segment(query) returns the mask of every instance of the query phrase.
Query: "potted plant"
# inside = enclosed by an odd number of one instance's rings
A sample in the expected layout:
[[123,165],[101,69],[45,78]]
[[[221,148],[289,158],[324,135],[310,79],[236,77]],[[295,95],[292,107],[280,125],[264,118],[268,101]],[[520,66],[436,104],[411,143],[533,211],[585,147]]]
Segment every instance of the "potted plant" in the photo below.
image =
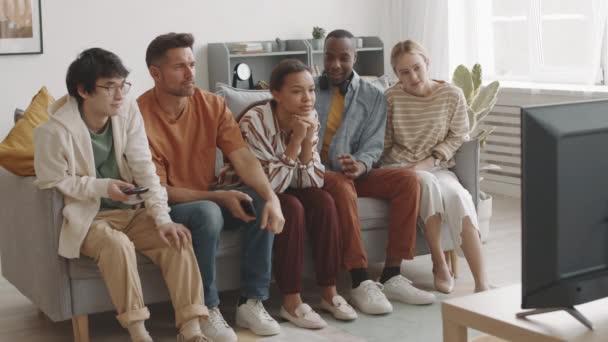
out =
[[277,45],[277,51],[286,51],[286,47],[287,45],[285,40],[281,40],[278,36],[276,39],[275,37],[275,41]]
[[313,38],[311,42],[313,50],[323,50],[324,46],[324,39],[326,34],[326,30],[323,28],[318,26],[314,26],[313,28],[312,35]]
[[[485,86],[482,86],[482,68],[478,63],[473,66],[471,72],[465,65],[459,65],[455,70],[452,79],[453,84],[462,89],[467,102],[467,111],[469,119],[470,127],[469,135],[470,139],[478,139],[480,143],[480,149],[484,147],[488,136],[497,128],[495,127],[488,127],[480,125],[488,115],[496,104],[498,91],[500,86],[498,81],[492,82]],[[492,215],[492,196],[480,190],[478,202],[478,218],[482,241],[486,240],[489,234],[490,219]],[[497,165],[489,164],[482,164],[479,171],[496,170],[501,168]]]

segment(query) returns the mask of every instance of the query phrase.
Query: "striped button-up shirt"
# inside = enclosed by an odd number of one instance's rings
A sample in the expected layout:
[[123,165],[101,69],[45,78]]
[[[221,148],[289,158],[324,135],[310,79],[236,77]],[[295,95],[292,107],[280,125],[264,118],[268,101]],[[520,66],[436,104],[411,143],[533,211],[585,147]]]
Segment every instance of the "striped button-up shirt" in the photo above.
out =
[[[280,193],[285,191],[288,187],[297,188],[303,188],[312,187],[319,188],[323,186],[324,168],[317,150],[318,138],[318,127],[313,141],[312,158],[308,163],[302,163],[299,159],[293,160],[287,157],[285,153],[287,146],[286,142],[288,137],[280,128],[277,119],[273,113],[270,103],[252,108],[238,121],[244,139],[252,152],[260,162],[275,192]],[[239,179],[232,165],[227,163],[220,173],[219,180],[221,185],[239,184]],[[316,111],[312,114],[318,119]]]

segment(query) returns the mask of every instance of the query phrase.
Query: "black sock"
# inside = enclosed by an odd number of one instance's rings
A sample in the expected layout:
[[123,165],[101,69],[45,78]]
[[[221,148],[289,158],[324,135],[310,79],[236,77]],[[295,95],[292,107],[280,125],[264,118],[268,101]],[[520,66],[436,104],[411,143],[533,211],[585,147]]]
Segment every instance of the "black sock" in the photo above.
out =
[[355,268],[350,270],[352,282],[352,288],[355,288],[359,286],[362,282],[370,279],[366,268]]
[[238,301],[238,305],[236,306],[239,306],[246,303],[248,299],[248,298],[241,296],[240,297]]
[[380,283],[384,283],[393,277],[396,276],[400,275],[400,267],[398,266],[394,266],[390,267],[385,267],[380,278]]

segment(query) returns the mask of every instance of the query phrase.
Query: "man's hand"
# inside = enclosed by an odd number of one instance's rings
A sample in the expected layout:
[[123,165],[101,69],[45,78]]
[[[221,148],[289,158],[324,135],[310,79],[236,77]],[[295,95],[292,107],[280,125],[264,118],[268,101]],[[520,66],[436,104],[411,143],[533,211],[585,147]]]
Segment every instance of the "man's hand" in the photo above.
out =
[[221,190],[219,191],[215,191],[215,194],[218,198],[216,203],[225,208],[229,210],[233,216],[245,222],[249,222],[257,218],[246,214],[241,205],[241,201],[252,201],[251,197],[244,193],[239,191],[233,190]]
[[410,166],[411,169],[416,170],[423,171],[427,171],[431,170],[434,166],[434,162],[435,158],[432,156],[429,157]]
[[182,225],[174,222],[162,225],[158,227],[158,232],[161,239],[167,246],[172,246],[180,251],[187,243],[191,243],[192,240],[190,231]]
[[262,215],[261,228],[266,229],[273,233],[278,234],[282,232],[285,221],[281,209],[280,203],[278,197],[273,192],[271,199],[266,202]]
[[109,198],[114,201],[121,202],[126,202],[130,200],[131,196],[124,193],[123,190],[134,188],[134,185],[115,179],[111,179],[108,185],[107,190]]
[[337,157],[340,163],[342,168],[342,172],[343,172],[345,176],[351,179],[356,179],[366,172],[366,166],[361,162],[353,159],[352,155],[348,154],[342,154]]

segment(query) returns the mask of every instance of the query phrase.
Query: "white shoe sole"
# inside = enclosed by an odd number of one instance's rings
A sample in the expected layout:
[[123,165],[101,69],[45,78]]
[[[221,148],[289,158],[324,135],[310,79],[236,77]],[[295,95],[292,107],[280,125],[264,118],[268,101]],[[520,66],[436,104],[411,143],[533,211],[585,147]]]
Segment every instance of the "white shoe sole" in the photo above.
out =
[[238,315],[236,317],[236,325],[242,328],[251,330],[254,334],[261,336],[269,336],[276,335],[280,333],[280,329],[276,330],[276,331],[272,329],[261,329],[255,328],[249,325],[249,323]]
[[385,296],[390,300],[397,301],[401,303],[412,305],[429,305],[434,303],[435,302],[435,298],[431,299],[424,299],[404,300],[398,295],[397,294],[393,294],[390,292],[384,292]]
[[389,308],[377,307],[368,308],[364,309],[360,306],[356,304],[356,302],[351,299],[350,303],[354,308],[363,313],[370,315],[385,315],[393,312],[392,304]]

